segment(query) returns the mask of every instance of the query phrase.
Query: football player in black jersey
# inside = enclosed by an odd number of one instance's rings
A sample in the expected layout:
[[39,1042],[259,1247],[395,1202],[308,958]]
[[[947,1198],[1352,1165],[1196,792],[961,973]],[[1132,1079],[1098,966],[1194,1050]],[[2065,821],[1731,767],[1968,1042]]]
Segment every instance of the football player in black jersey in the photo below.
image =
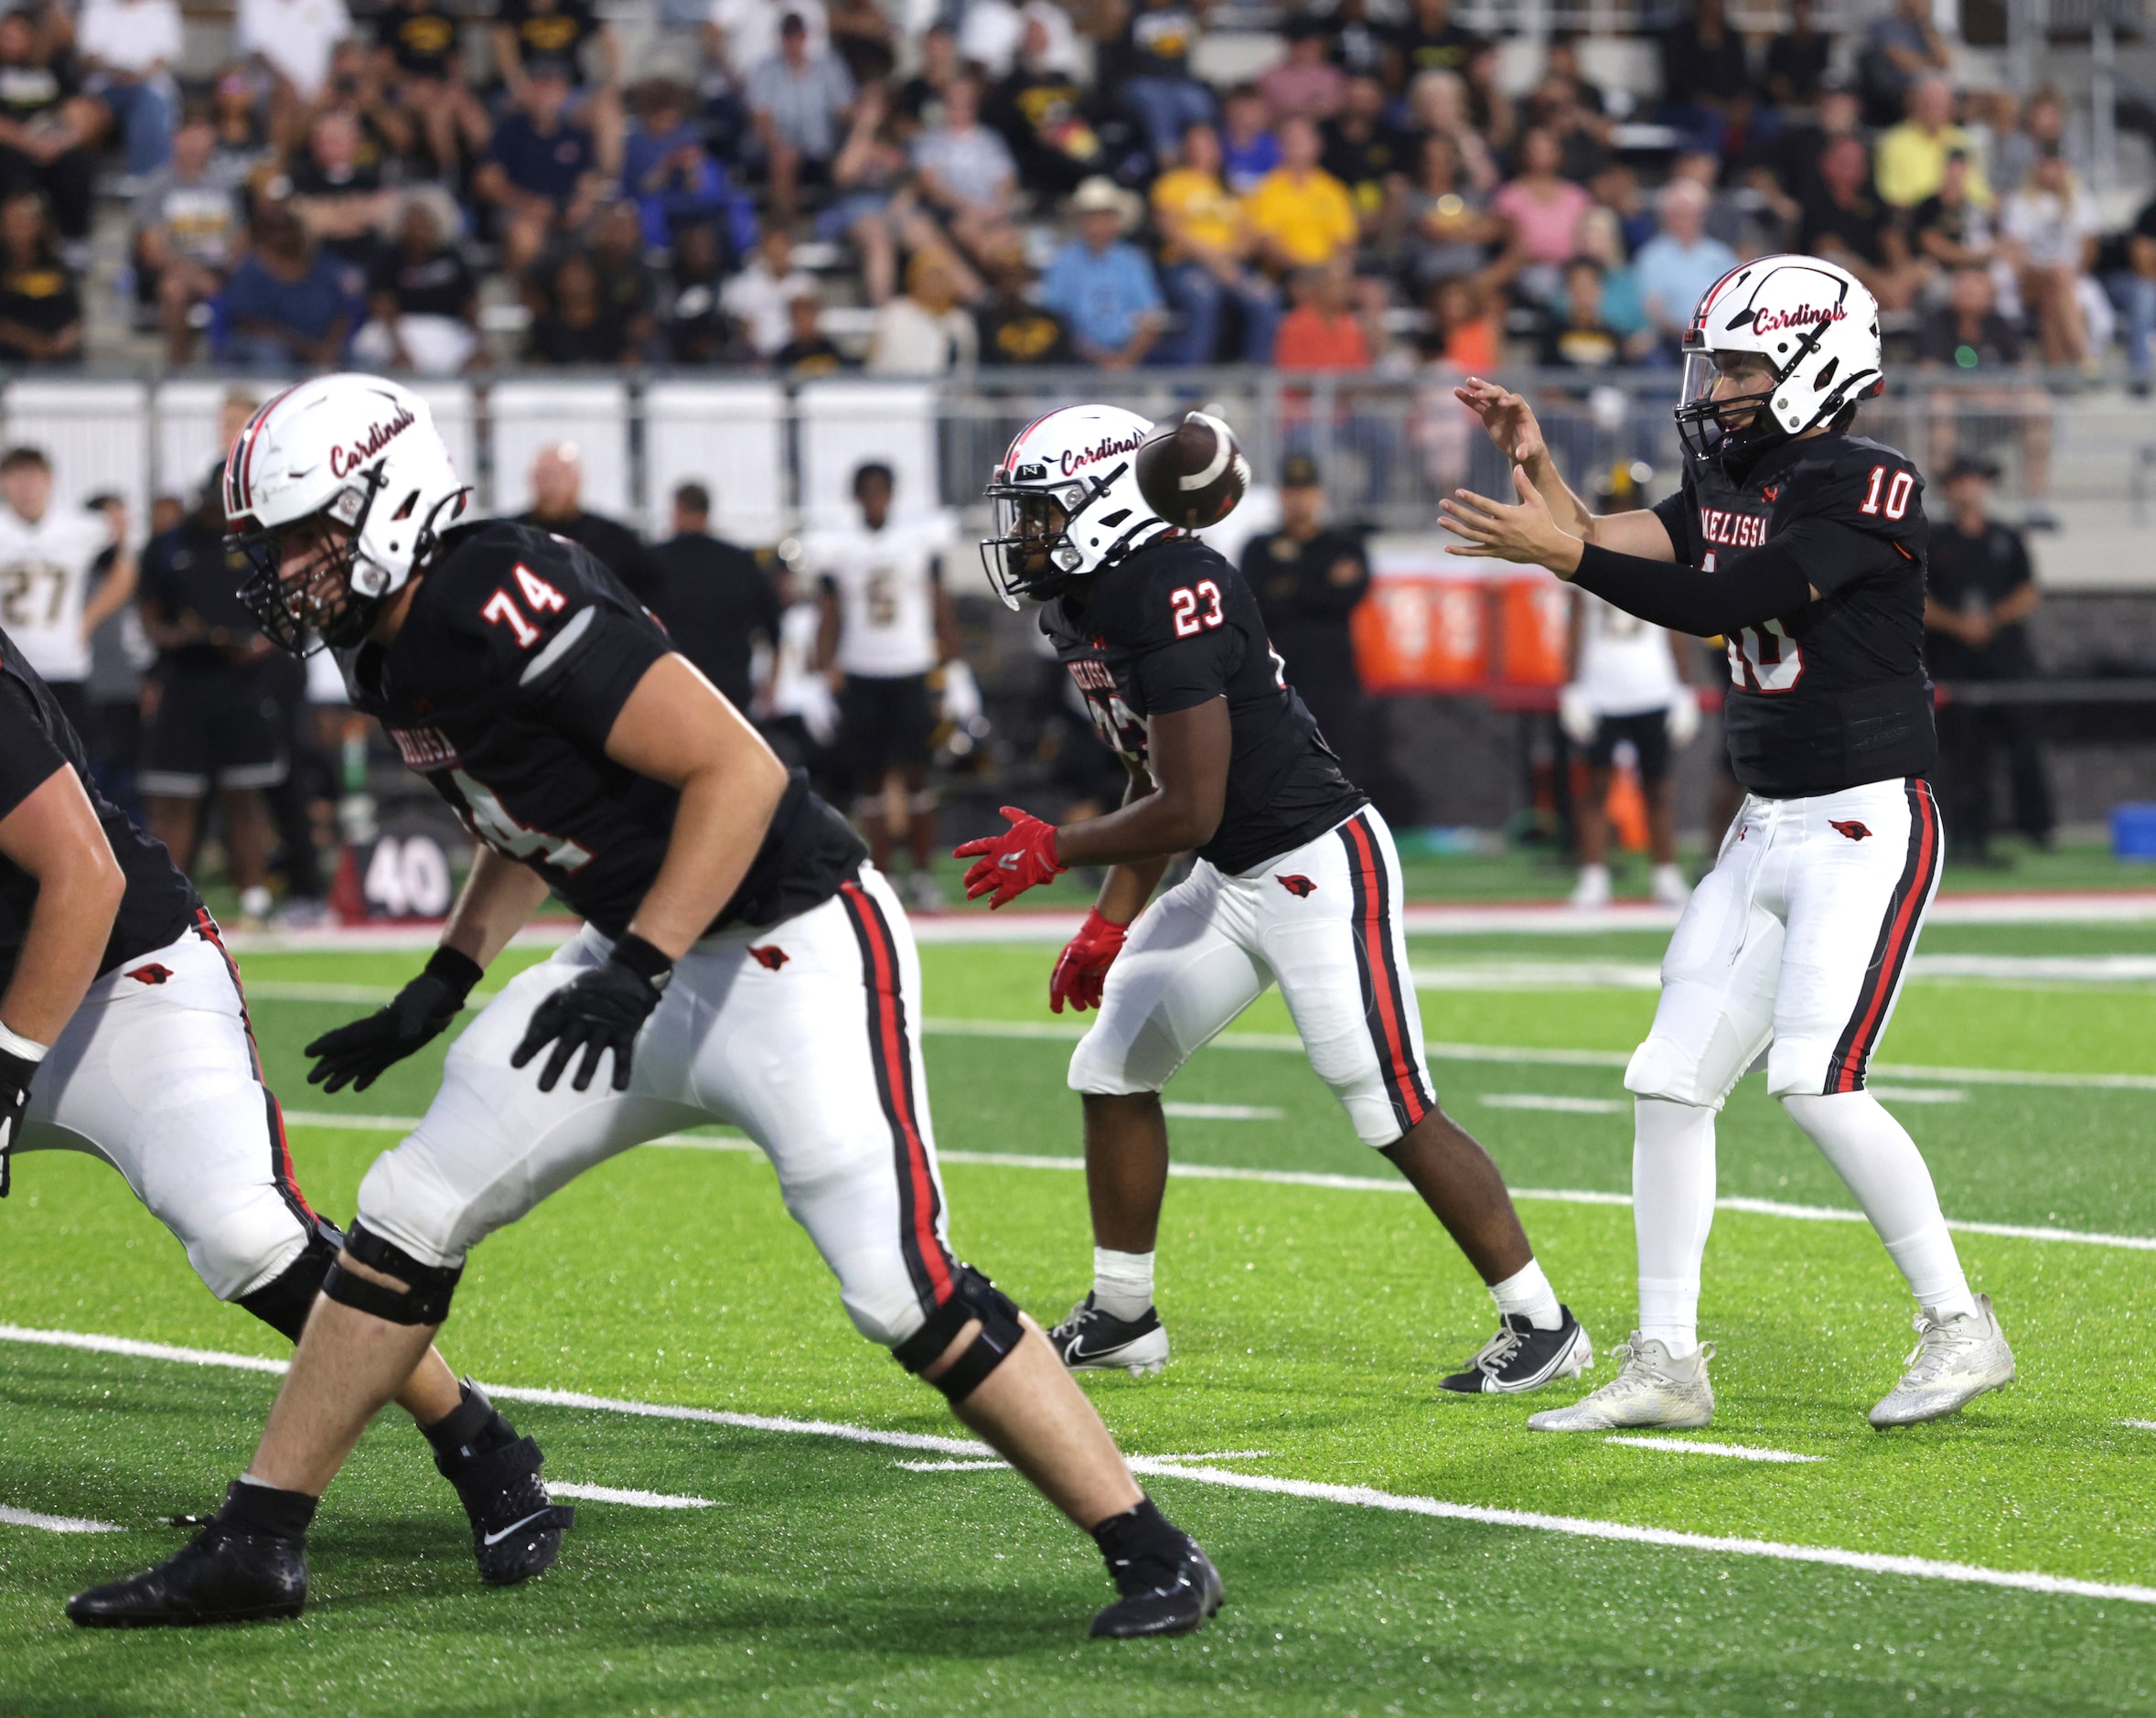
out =
[[[1166,1364],[1169,1342],[1153,1303],[1154,1251],[1169,1154],[1160,1092],[1180,1066],[1277,980],[1312,1060],[1368,1144],[1384,1153],[1422,1196],[1494,1294],[1500,1330],[1443,1388],[1471,1393],[1529,1391],[1592,1364],[1590,1338],[1550,1289],[1487,1154],[1436,1104],[1399,913],[1400,870],[1388,827],[1344,772],[1282,671],[1247,582],[1219,553],[1156,517],[1138,489],[1132,455],[1152,425],[1127,410],[1083,405],[1048,413],[1015,438],[987,491],[998,510],[998,536],[981,546],[991,578],[1012,607],[1026,597],[1042,604],[1041,624],[1130,779],[1120,811],[1057,828],[1012,807],[1005,834],[964,844],[970,897],[993,892],[992,908],[1070,865],[1110,866],[1093,911],[1056,963],[1050,1005],[1100,1010],[1072,1058],[1068,1084],[1081,1094],[1096,1254],[1095,1287],[1051,1336],[1068,1366],[1147,1374]],[[1172,856],[1194,849],[1197,863],[1186,880],[1146,905]]]
[[[44,1150],[90,1151],[113,1165],[181,1244],[204,1285],[296,1342],[343,1237],[310,1208],[295,1176],[278,1101],[263,1083],[237,968],[195,889],[162,844],[138,829],[95,786],[82,744],[54,695],[7,636],[0,632],[0,1198],[9,1191],[12,1156]],[[493,1584],[515,1584],[546,1569],[559,1553],[560,1525],[522,1520],[546,1501],[538,1478],[541,1454],[429,1348],[402,1382],[397,1399],[417,1420],[468,1511],[481,1574]]]
[[462,521],[467,496],[418,397],[376,378],[341,374],[302,383],[263,406],[229,456],[227,510],[257,572],[248,589],[265,632],[301,651],[310,630],[338,650],[355,705],[373,716],[480,842],[473,872],[426,968],[389,1007],[311,1044],[315,1080],[359,1087],[446,1028],[488,963],[552,890],[587,922],[552,960],[513,979],[451,1047],[440,1092],[411,1136],[375,1163],[253,1461],[209,1530],[164,1565],[77,1598],[78,1620],[143,1625],[297,1615],[306,1598],[304,1537],[322,1491],[442,1324],[470,1249],[594,1164],[681,1125],[719,1119],[741,1126],[772,1158],[788,1208],[824,1254],[855,1326],[946,1395],[955,1411],[1099,1545],[1121,1598],[1093,1619],[1095,1636],[1172,1635],[1199,1627],[1220,1605],[1221,1583],[1202,1552],[1139,1491],[1108,1432],[1034,1324],[949,1248],[918,1045],[919,968],[903,909],[845,821],[807,790],[587,549],[514,522]]
[[1940,871],[1944,838],[1927,779],[1936,751],[1922,643],[1927,542],[1920,475],[1898,451],[1848,433],[1859,405],[1882,386],[1876,302],[1851,274],[1817,258],[1779,255],[1743,264],[1711,286],[1691,316],[1678,423],[1689,452],[1680,491],[1649,510],[1593,518],[1559,476],[1526,402],[1479,379],[1457,392],[1514,463],[1516,505],[1463,492],[1441,504],[1443,524],[1468,542],[1451,551],[1541,565],[1647,621],[1697,636],[1727,635],[1732,680],[1724,710],[1732,768],[1748,794],[1713,869],[1692,895],[1665,957],[1657,1020],[1625,1076],[1636,1098],[1635,1196],[1641,1317],[1618,1378],[1573,1406],[1531,1418],[1544,1431],[1708,1424],[1713,1399],[1696,1326],[1700,1265],[1714,1201],[1714,1116],[1739,1077],[1764,1057],[1770,1090],[1850,1186],[1914,1292],[1920,1342],[1902,1380],[1870,1412],[1876,1427],[1935,1420],[2013,1378],[2013,1360],[1987,1296],[1970,1293],[1924,1160],[1904,1127],[1866,1090],[1867,1066],[1889,1018]]

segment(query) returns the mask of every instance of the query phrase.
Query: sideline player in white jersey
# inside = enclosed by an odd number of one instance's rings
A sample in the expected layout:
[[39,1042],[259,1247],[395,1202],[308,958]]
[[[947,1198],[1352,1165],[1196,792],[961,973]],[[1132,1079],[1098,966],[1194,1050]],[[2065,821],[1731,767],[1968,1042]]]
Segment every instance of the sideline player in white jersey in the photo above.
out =
[[1670,765],[1672,748],[1685,746],[1697,736],[1700,719],[1697,694],[1688,682],[1683,647],[1678,636],[1647,624],[1583,591],[1574,590],[1570,646],[1571,678],[1560,694],[1560,721],[1568,737],[1583,750],[1587,768],[1587,795],[1573,808],[1582,864],[1571,904],[1576,909],[1597,910],[1611,901],[1606,800],[1613,781],[1617,747],[1630,746],[1646,804],[1651,859],[1650,897],[1661,905],[1682,906],[1689,893],[1675,860],[1676,786]]
[[54,476],[48,455],[33,446],[15,446],[0,455],[0,621],[27,662],[41,677],[72,725],[84,732],[89,715],[88,682],[91,664],[91,636],[102,623],[133,599],[138,574],[130,545],[121,542],[110,571],[93,596],[90,588],[94,564],[114,540],[108,516],[86,508],[53,505]]
[[1105,1426],[1033,1323],[949,1248],[918,1040],[919,969],[904,911],[846,822],[784,767],[619,582],[584,546],[509,521],[463,521],[467,497],[421,398],[377,377],[334,375],[302,383],[263,405],[227,458],[227,515],[254,571],[246,588],[265,634],[297,653],[316,636],[340,653],[353,699],[482,843],[470,876],[425,971],[391,1005],[307,1047],[328,1086],[371,1078],[442,1031],[484,970],[552,889],[586,924],[553,959],[512,979],[450,1048],[439,1093],[410,1136],[374,1164],[249,1471],[201,1536],[156,1568],[76,1596],[70,1614],[86,1625],[157,1626],[299,1615],[307,1595],[304,1542],[318,1500],[373,1416],[408,1378],[446,1315],[471,1249],[591,1166],[681,1125],[724,1120],[756,1139],[772,1160],[787,1206],[823,1255],[855,1328],[926,1381],[1099,1546],[1120,1597],[1093,1619],[1096,1637],[1182,1634],[1203,1625],[1222,1601],[1213,1566],[1138,1488]]
[[1624,1079],[1636,1097],[1634,1180],[1640,1319],[1616,1379],[1571,1407],[1534,1415],[1530,1427],[1556,1431],[1709,1424],[1714,1401],[1697,1327],[1701,1262],[1714,1206],[1715,1116],[1739,1077],[1764,1059],[1770,1090],[1849,1186],[1915,1294],[1919,1341],[1902,1379],[1870,1412],[1880,1428],[1939,1418],[2013,1378],[2013,1359],[1988,1298],[1970,1292],[1924,1159],[1902,1124],[1866,1089],[1867,1067],[1891,1015],[1940,870],[1944,840],[1928,781],[1936,746],[1922,649],[1927,535],[1917,471],[1894,449],[1848,434],[1860,403],[1882,387],[1877,303],[1851,274],[1816,257],[1778,254],[1740,265],[1709,289],[1690,317],[1678,424],[1689,453],[1681,490],[1651,509],[1595,518],[1562,481],[1525,401],[1479,379],[1456,392],[1513,462],[1517,505],[1468,494],[1441,503],[1443,524],[1470,542],[1452,551],[1540,565],[1657,626],[1729,639],[1732,678],[1725,718],[1732,768],[1748,795],[1713,869],[1694,892],[1663,960],[1660,1004]]
[[[1161,1091],[1184,1064],[1277,982],[1315,1071],[1339,1100],[1359,1138],[1400,1169],[1466,1257],[1496,1302],[1499,1330],[1442,1389],[1468,1395],[1528,1392],[1593,1364],[1591,1339],[1554,1292],[1522,1229],[1497,1166],[1436,1101],[1408,966],[1398,856],[1387,825],[1340,767],[1271,648],[1253,592],[1232,563],[1154,514],[1137,486],[1134,455],[1153,425],[1125,409],[1087,404],[1049,413],[1017,435],[988,486],[998,534],[981,547],[991,581],[1012,608],[1029,599],[1107,746],[1122,758],[1129,778],[1121,809],[1056,827],[1010,806],[1004,834],[963,843],[969,897],[992,893],[992,910],[1073,864],[1108,867],[1096,906],[1052,970],[1050,1006],[1100,1011],[1072,1056],[1067,1084],[1082,1097],[1088,1186],[1095,1241],[1095,1286],[1051,1336],[1070,1368],[1156,1373],[1168,1361],[1168,1337],[1153,1302],[1155,1249],[1170,1156]],[[1194,851],[1192,874],[1148,905],[1172,857]]]
[[908,890],[917,907],[942,905],[931,871],[937,802],[927,780],[938,710],[928,676],[958,654],[957,621],[941,578],[942,557],[954,542],[949,521],[941,513],[894,519],[895,476],[889,465],[871,461],[855,469],[852,489],[862,516],[858,526],[814,533],[803,545],[811,573],[821,580],[820,665],[839,676],[840,763],[852,776],[856,814],[868,832],[873,862],[884,870],[902,842],[913,861]]

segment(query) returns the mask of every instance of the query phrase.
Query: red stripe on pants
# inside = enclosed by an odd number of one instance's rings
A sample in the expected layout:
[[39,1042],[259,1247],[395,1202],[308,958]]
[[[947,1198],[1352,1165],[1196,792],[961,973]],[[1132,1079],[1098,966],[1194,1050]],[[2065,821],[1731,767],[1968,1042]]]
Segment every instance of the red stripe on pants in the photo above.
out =
[[1928,890],[1936,846],[1936,812],[1927,783],[1918,779],[1915,791],[1918,850],[1912,885],[1897,906],[1883,957],[1875,974],[1850,1053],[1838,1071],[1832,1089],[1836,1094],[1859,1090],[1861,1069],[1866,1066],[1879,1020],[1893,992],[1905,950]]
[[1368,832],[1358,817],[1346,825],[1363,885],[1364,921],[1358,931],[1365,942],[1367,966],[1371,977],[1373,1004],[1383,1030],[1389,1079],[1401,1101],[1410,1128],[1428,1114],[1408,1049],[1410,1037],[1391,972],[1389,929],[1380,904],[1381,878],[1378,855]]
[[896,952],[878,905],[856,884],[849,882],[841,886],[867,933],[864,940],[870,953],[875,1015],[872,1051],[880,1058],[893,1121],[900,1131],[906,1156],[906,1171],[911,1188],[914,1239],[929,1276],[939,1305],[950,1296],[952,1284],[945,1251],[933,1226],[937,1197],[925,1146],[913,1110],[910,1073],[901,1029]]

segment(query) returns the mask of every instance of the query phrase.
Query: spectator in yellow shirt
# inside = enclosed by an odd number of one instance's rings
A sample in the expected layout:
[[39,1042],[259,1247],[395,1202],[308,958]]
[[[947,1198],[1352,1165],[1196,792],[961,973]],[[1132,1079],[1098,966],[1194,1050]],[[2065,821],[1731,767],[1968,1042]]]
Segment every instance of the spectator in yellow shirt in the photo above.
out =
[[1278,129],[1282,164],[1262,178],[1245,201],[1245,212],[1265,262],[1277,274],[1325,264],[1355,246],[1359,225],[1352,198],[1343,183],[1318,166],[1322,145],[1315,126],[1305,118],[1285,120]]
[[1241,201],[1227,189],[1222,177],[1223,151],[1213,126],[1192,124],[1184,134],[1180,166],[1162,175],[1153,184],[1152,198],[1155,224],[1163,238],[1158,261],[1165,294],[1179,315],[1180,326],[1154,349],[1156,361],[1196,365],[1213,362],[1218,356],[1222,301],[1232,301],[1239,314],[1239,356],[1246,362],[1270,363],[1280,311],[1277,292],[1270,281],[1249,265],[1258,244]]
[[1980,207],[1989,208],[1994,200],[1967,132],[1952,123],[1953,90],[1946,78],[1927,75],[1912,85],[1906,98],[1907,117],[1882,135],[1875,156],[1875,181],[1879,198],[1892,208],[1909,210],[1936,194],[1945,178],[1947,156],[1958,149],[1970,157],[1969,197]]

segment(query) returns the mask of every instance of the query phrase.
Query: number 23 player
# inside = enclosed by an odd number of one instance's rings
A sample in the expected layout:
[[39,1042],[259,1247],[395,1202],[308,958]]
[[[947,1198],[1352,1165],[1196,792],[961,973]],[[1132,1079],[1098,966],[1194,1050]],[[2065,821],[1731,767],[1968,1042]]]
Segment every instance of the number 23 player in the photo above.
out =
[[1457,392],[1514,463],[1518,506],[1463,492],[1441,504],[1442,523],[1469,542],[1451,551],[1541,565],[1649,622],[1699,636],[1727,635],[1733,679],[1724,713],[1732,770],[1748,795],[1712,869],[1693,893],[1665,955],[1656,1021],[1625,1075],[1636,1103],[1634,1183],[1640,1320],[1615,1379],[1571,1407],[1533,1415],[1531,1428],[1556,1431],[1709,1424],[1714,1401],[1696,1327],[1701,1262],[1714,1204],[1715,1115],[1737,1080],[1764,1056],[1770,1090],[1850,1187],[1915,1296],[1920,1341],[1904,1375],[1869,1416],[1880,1428],[1937,1419],[2013,1378],[2013,1360],[1987,1296],[1970,1294],[1924,1160],[1905,1130],[1866,1089],[1867,1064],[1888,1022],[1941,866],[1944,837],[1926,775],[1936,749],[1922,645],[1926,542],[1919,475],[1897,451],[1846,433],[1858,407],[1882,384],[1876,301],[1847,271],[1809,256],[1775,255],[1740,265],[1705,293],[1684,337],[1685,371],[1677,420],[1689,453],[1680,491],[1649,510],[1593,518],[1558,474],[1526,402],[1475,378]]
[[[1169,1154],[1160,1091],[1184,1063],[1277,981],[1311,1060],[1366,1144],[1382,1152],[1416,1188],[1492,1290],[1501,1328],[1445,1390],[1475,1394],[1530,1391],[1593,1363],[1588,1334],[1558,1301],[1520,1226],[1500,1174],[1478,1144],[1440,1110],[1431,1085],[1400,916],[1400,872],[1389,828],[1342,770],[1271,650],[1253,594],[1230,563],[1153,514],[1135,480],[1135,451],[1153,425],[1124,409],[1089,404],[1051,413],[1019,434],[990,483],[998,535],[981,547],[991,579],[1013,609],[1028,597],[1108,745],[1123,757],[1131,780],[1120,811],[1057,828],[1009,807],[1004,835],[964,844],[970,897],[994,890],[993,907],[1071,864],[1110,866],[1095,907],[1053,970],[1050,1002],[1100,1010],[1072,1058],[1067,1083],[1082,1095],[1089,1188],[1096,1239],[1095,1289],[1050,1336],[1068,1367],[1147,1373],[1166,1364],[1168,1339],[1153,1303],[1153,1255]],[[1147,907],[1170,857],[1196,849],[1193,874]]]

